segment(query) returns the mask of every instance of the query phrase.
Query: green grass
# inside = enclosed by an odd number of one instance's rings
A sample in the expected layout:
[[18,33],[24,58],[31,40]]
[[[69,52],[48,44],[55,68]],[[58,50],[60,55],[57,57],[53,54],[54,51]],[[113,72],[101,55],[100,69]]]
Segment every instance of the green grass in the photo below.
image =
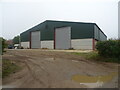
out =
[[104,57],[99,55],[98,52],[94,51],[93,52],[83,53],[76,52],[72,54],[83,56],[82,57],[89,60],[93,60],[98,61],[107,62],[120,63],[120,60],[117,58],[112,58]]
[[20,69],[21,68],[14,63],[13,64],[11,60],[2,60],[2,78],[3,78],[10,75],[10,74],[14,73]]

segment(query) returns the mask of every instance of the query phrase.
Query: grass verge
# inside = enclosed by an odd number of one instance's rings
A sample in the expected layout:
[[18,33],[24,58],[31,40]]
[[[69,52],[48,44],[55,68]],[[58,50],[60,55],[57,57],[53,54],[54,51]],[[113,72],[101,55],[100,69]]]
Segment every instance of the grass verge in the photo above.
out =
[[5,77],[10,75],[10,74],[14,73],[19,70],[20,70],[20,67],[18,66],[14,63],[12,62],[14,61],[8,60],[2,60],[2,78],[6,78]]
[[79,55],[84,58],[89,60],[93,60],[98,61],[107,62],[120,63],[120,61],[117,57],[115,58],[104,57],[99,55],[98,52],[95,51],[86,53],[73,52],[73,54],[78,55]]

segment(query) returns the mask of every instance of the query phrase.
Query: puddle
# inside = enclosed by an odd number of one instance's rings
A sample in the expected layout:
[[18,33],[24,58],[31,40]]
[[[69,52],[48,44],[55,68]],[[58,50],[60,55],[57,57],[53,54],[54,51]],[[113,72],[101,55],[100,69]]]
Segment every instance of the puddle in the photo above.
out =
[[117,72],[114,72],[108,75],[98,76],[89,76],[81,75],[77,74],[79,75],[74,75],[72,76],[72,80],[79,83],[87,86],[91,88],[100,87],[105,83],[110,82],[117,74]]
[[45,60],[50,61],[54,61],[56,59],[54,58],[45,58]]
[[71,61],[75,62],[79,62],[80,61],[74,60]]

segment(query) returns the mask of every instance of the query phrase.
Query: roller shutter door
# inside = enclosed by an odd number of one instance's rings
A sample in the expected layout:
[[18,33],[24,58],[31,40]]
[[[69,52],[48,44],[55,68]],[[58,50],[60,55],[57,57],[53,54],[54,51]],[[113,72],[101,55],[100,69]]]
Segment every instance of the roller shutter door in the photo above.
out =
[[31,32],[31,48],[34,48],[32,49],[37,48],[41,48],[40,41],[40,31],[34,31],[36,32]]
[[62,27],[60,28],[56,28],[55,31],[55,49],[67,49],[71,48],[71,27]]

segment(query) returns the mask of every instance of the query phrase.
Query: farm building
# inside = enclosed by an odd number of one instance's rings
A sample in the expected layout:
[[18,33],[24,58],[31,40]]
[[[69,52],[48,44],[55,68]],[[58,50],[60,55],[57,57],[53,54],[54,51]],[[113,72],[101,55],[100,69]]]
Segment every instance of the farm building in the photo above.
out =
[[42,23],[20,34],[21,42],[21,46],[23,46],[25,48],[40,48],[57,49],[71,49],[69,48],[78,49],[86,49],[93,50],[95,49],[95,45],[97,41],[102,41],[107,40],[107,37],[99,27],[94,23],[89,23],[75,22],[61,21],[57,21],[47,20]]

